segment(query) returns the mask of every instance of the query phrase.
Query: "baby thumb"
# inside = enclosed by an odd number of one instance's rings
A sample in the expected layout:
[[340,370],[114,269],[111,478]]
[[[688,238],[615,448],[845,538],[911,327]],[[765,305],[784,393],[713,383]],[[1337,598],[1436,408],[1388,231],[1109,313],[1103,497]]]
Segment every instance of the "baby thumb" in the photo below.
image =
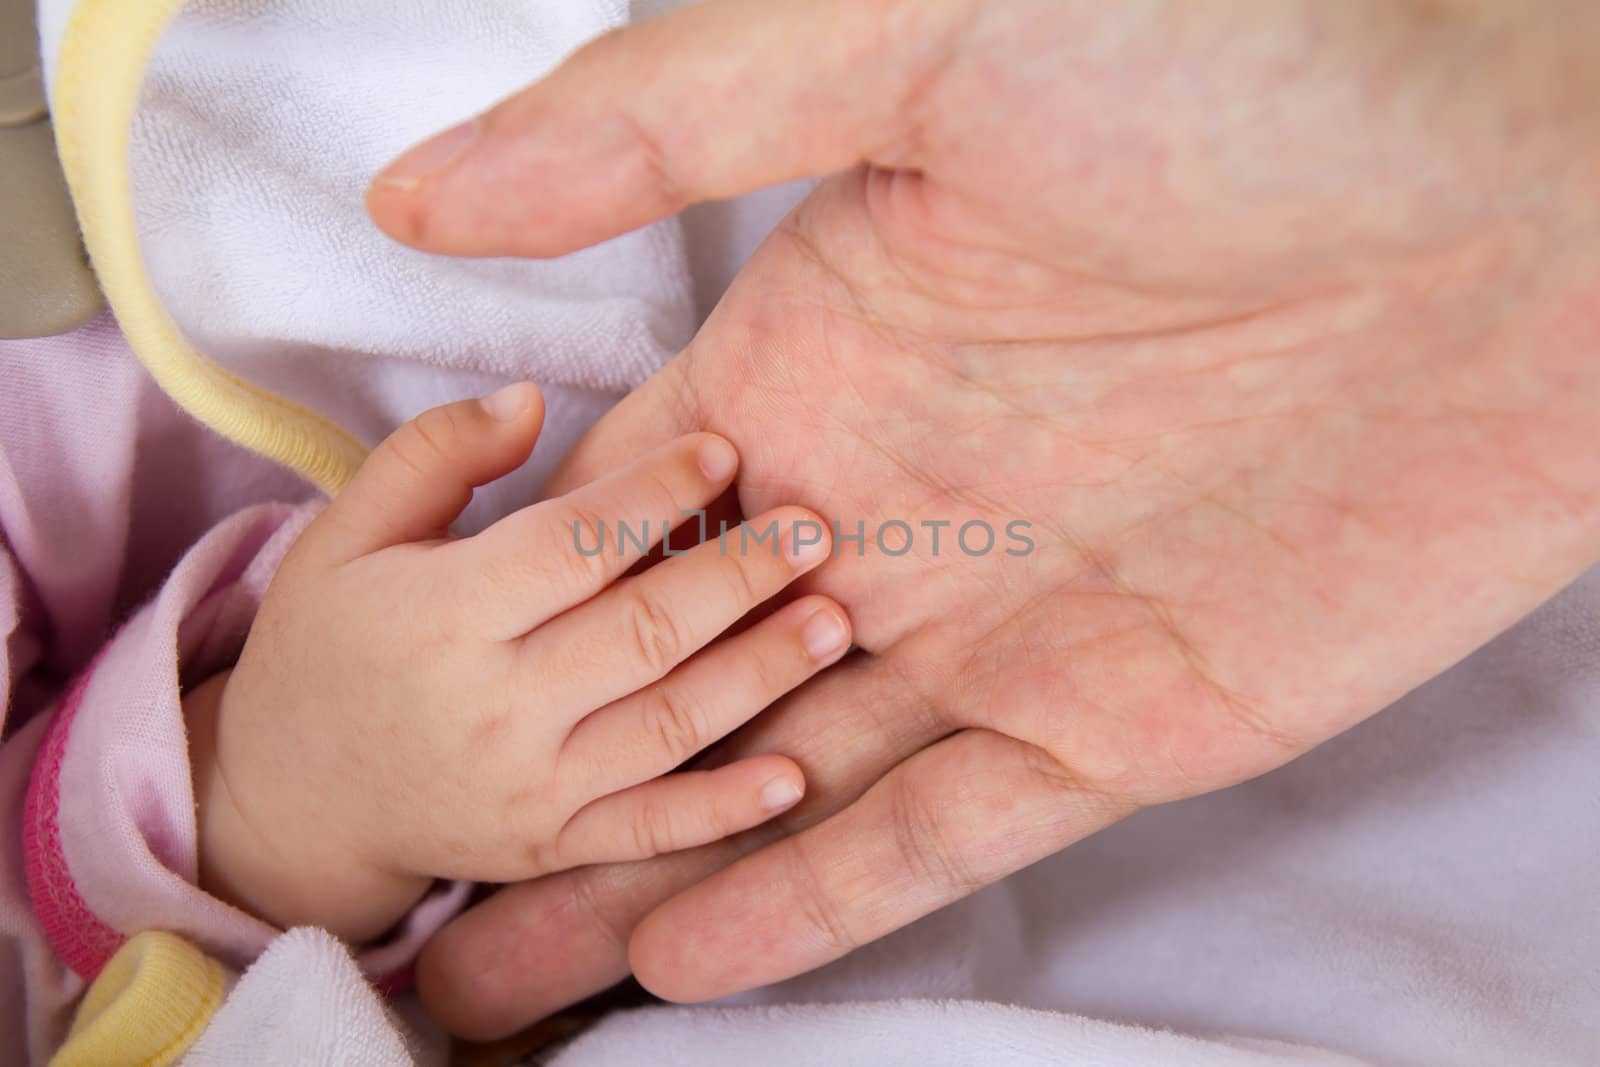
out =
[[510,385],[488,397],[456,402],[427,410],[398,428],[370,454],[353,478],[325,512],[325,549],[347,560],[395,545],[443,536],[471,499],[473,489],[506,475],[528,460],[543,421],[543,399],[537,387],[527,382]]

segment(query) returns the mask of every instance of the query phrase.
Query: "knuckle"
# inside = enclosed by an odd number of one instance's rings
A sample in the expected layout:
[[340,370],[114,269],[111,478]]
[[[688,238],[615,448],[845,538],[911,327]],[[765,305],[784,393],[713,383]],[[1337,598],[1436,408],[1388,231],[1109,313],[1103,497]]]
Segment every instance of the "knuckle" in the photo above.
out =
[[[747,637],[742,635],[734,641],[755,639],[745,660],[755,695],[764,708],[801,685],[819,669],[804,647],[802,634],[791,628],[786,630],[756,628]],[[869,728],[863,732],[873,736],[892,736],[889,728],[904,729],[894,718],[893,711],[870,699],[864,699],[856,721]],[[879,717],[884,721],[881,728],[875,725]],[[937,733],[949,732],[944,728]]]
[[732,557],[733,565],[726,568],[727,574],[725,578],[733,603],[742,608],[752,606],[766,599],[762,592],[753,561],[754,557],[736,555]]
[[659,512],[670,521],[676,521],[678,510],[687,502],[682,499],[683,494],[676,488],[672,481],[659,470],[650,470],[643,473],[644,484],[640,495],[647,515],[653,512]]
[[656,677],[664,676],[681,658],[685,637],[673,615],[654,595],[643,591],[635,591],[625,612],[626,641],[637,661]]
[[634,163],[644,178],[645,186],[656,201],[668,210],[676,210],[686,202],[684,189],[674,173],[667,147],[649,123],[622,106],[616,113],[616,119],[623,128],[633,147]]
[[428,410],[406,424],[388,439],[388,452],[395,461],[416,476],[429,476],[437,469],[441,461],[450,454],[460,433],[455,414],[447,406]]
[[703,714],[669,686],[659,685],[650,690],[649,733],[656,741],[659,751],[665,753],[674,763],[681,762],[700,750],[709,740],[709,732]]
[[593,870],[577,871],[569,878],[569,895],[572,914],[587,917],[606,943],[618,954],[626,954],[629,930],[615,916],[609,900],[599,891],[599,875]]
[[832,959],[842,956],[855,949],[861,943],[852,932],[844,913],[805,846],[803,837],[794,839],[790,876],[800,902],[800,917],[812,932],[812,938]]
[[994,727],[1029,744],[1028,761],[1038,776],[1064,792],[1078,792],[1111,795],[1134,789],[1146,771],[1146,758],[1132,747],[1120,732],[1104,735],[1083,729],[1082,717],[1064,713],[1059,705],[1041,702],[1036,707],[1019,709],[1020,727],[999,723]]
[[[959,890],[963,896],[980,888],[987,883],[975,873],[957,848],[953,847],[943,830],[937,807],[917,789],[901,781],[892,792],[890,803],[890,826],[897,852],[922,881]],[[946,799],[942,807],[950,811],[950,800]]]
[[[645,121],[624,106],[617,106],[609,114],[610,121],[620,128],[631,150],[631,157],[628,161],[641,177],[645,193],[665,214],[678,210],[684,205],[683,192],[669,171],[668,155],[656,132]],[[592,65],[602,67],[627,52],[636,30],[630,26],[622,26],[596,37],[583,46],[569,62],[578,67]]]
[[671,851],[671,812],[668,807],[653,801],[644,801],[640,806],[633,821],[631,829],[635,854],[641,858],[653,857]]
[[792,688],[796,683],[785,668],[788,661],[781,661],[775,656],[757,650],[749,659],[749,668],[759,701],[764,705]]
[[[1041,785],[1064,804],[1083,806],[1119,816],[1130,814],[1142,805],[1128,775],[1120,770],[1113,773],[1098,773],[1086,771],[1083,763],[1062,757],[1037,744],[1023,742],[1021,757],[1027,780]],[[1126,766],[1119,762],[1116,767]]]
[[588,507],[570,500],[563,500],[558,513],[559,522],[550,529],[556,539],[558,558],[568,559],[571,576],[585,588],[601,583],[608,571],[607,524],[604,517]]

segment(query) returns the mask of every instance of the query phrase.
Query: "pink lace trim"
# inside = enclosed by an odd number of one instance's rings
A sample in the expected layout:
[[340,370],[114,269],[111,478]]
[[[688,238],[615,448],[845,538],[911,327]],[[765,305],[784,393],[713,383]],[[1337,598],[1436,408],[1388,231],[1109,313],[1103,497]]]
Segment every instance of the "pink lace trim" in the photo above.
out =
[[98,660],[83,672],[55,710],[33,768],[24,805],[23,822],[23,845],[26,879],[35,914],[50,944],[72,971],[87,981],[92,981],[127,938],[108,926],[86,906],[74,883],[62,849],[58,820],[61,770],[70,729]]

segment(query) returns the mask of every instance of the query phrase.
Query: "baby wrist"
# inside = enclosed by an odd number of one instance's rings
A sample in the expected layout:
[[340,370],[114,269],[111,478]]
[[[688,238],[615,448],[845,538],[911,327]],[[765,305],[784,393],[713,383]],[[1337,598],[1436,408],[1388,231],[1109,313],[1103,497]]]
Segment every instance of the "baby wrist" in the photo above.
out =
[[190,754],[197,813],[199,887],[275,927],[318,926],[355,945],[376,939],[403,917],[425,894],[432,883],[430,878],[385,871],[351,856],[333,841],[300,832],[292,842],[270,832],[271,822],[252,814],[247,797],[237,796],[218,757],[217,730],[229,674],[225,671],[186,694],[183,701],[190,737]]

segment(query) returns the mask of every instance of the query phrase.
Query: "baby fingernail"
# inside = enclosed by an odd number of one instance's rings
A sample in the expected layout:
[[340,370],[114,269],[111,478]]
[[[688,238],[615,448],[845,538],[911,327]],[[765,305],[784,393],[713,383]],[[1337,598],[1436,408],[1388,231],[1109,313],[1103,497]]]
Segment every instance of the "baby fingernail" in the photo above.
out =
[[766,784],[760,794],[760,800],[765,809],[774,813],[788,809],[798,802],[803,794],[802,788],[790,778],[777,778]]
[[375,183],[407,190],[415,188],[424,178],[442,171],[457,161],[479,137],[482,122],[475,118],[442,133],[408,150],[377,176]]
[[827,548],[824,528],[821,524],[812,520],[802,519],[794,523],[789,534],[789,557],[796,566],[815,562],[826,554]]
[[812,616],[803,627],[801,635],[802,642],[808,653],[815,660],[826,660],[844,648],[847,642],[847,631],[843,623],[831,611],[821,610]]
[[525,411],[528,407],[535,387],[529,382],[518,382],[504,387],[480,401],[485,411],[491,418],[501,421],[510,421]]
[[731,444],[720,438],[711,438],[701,444],[698,454],[698,462],[704,476],[710,481],[719,482],[731,475],[737,463],[737,455]]

